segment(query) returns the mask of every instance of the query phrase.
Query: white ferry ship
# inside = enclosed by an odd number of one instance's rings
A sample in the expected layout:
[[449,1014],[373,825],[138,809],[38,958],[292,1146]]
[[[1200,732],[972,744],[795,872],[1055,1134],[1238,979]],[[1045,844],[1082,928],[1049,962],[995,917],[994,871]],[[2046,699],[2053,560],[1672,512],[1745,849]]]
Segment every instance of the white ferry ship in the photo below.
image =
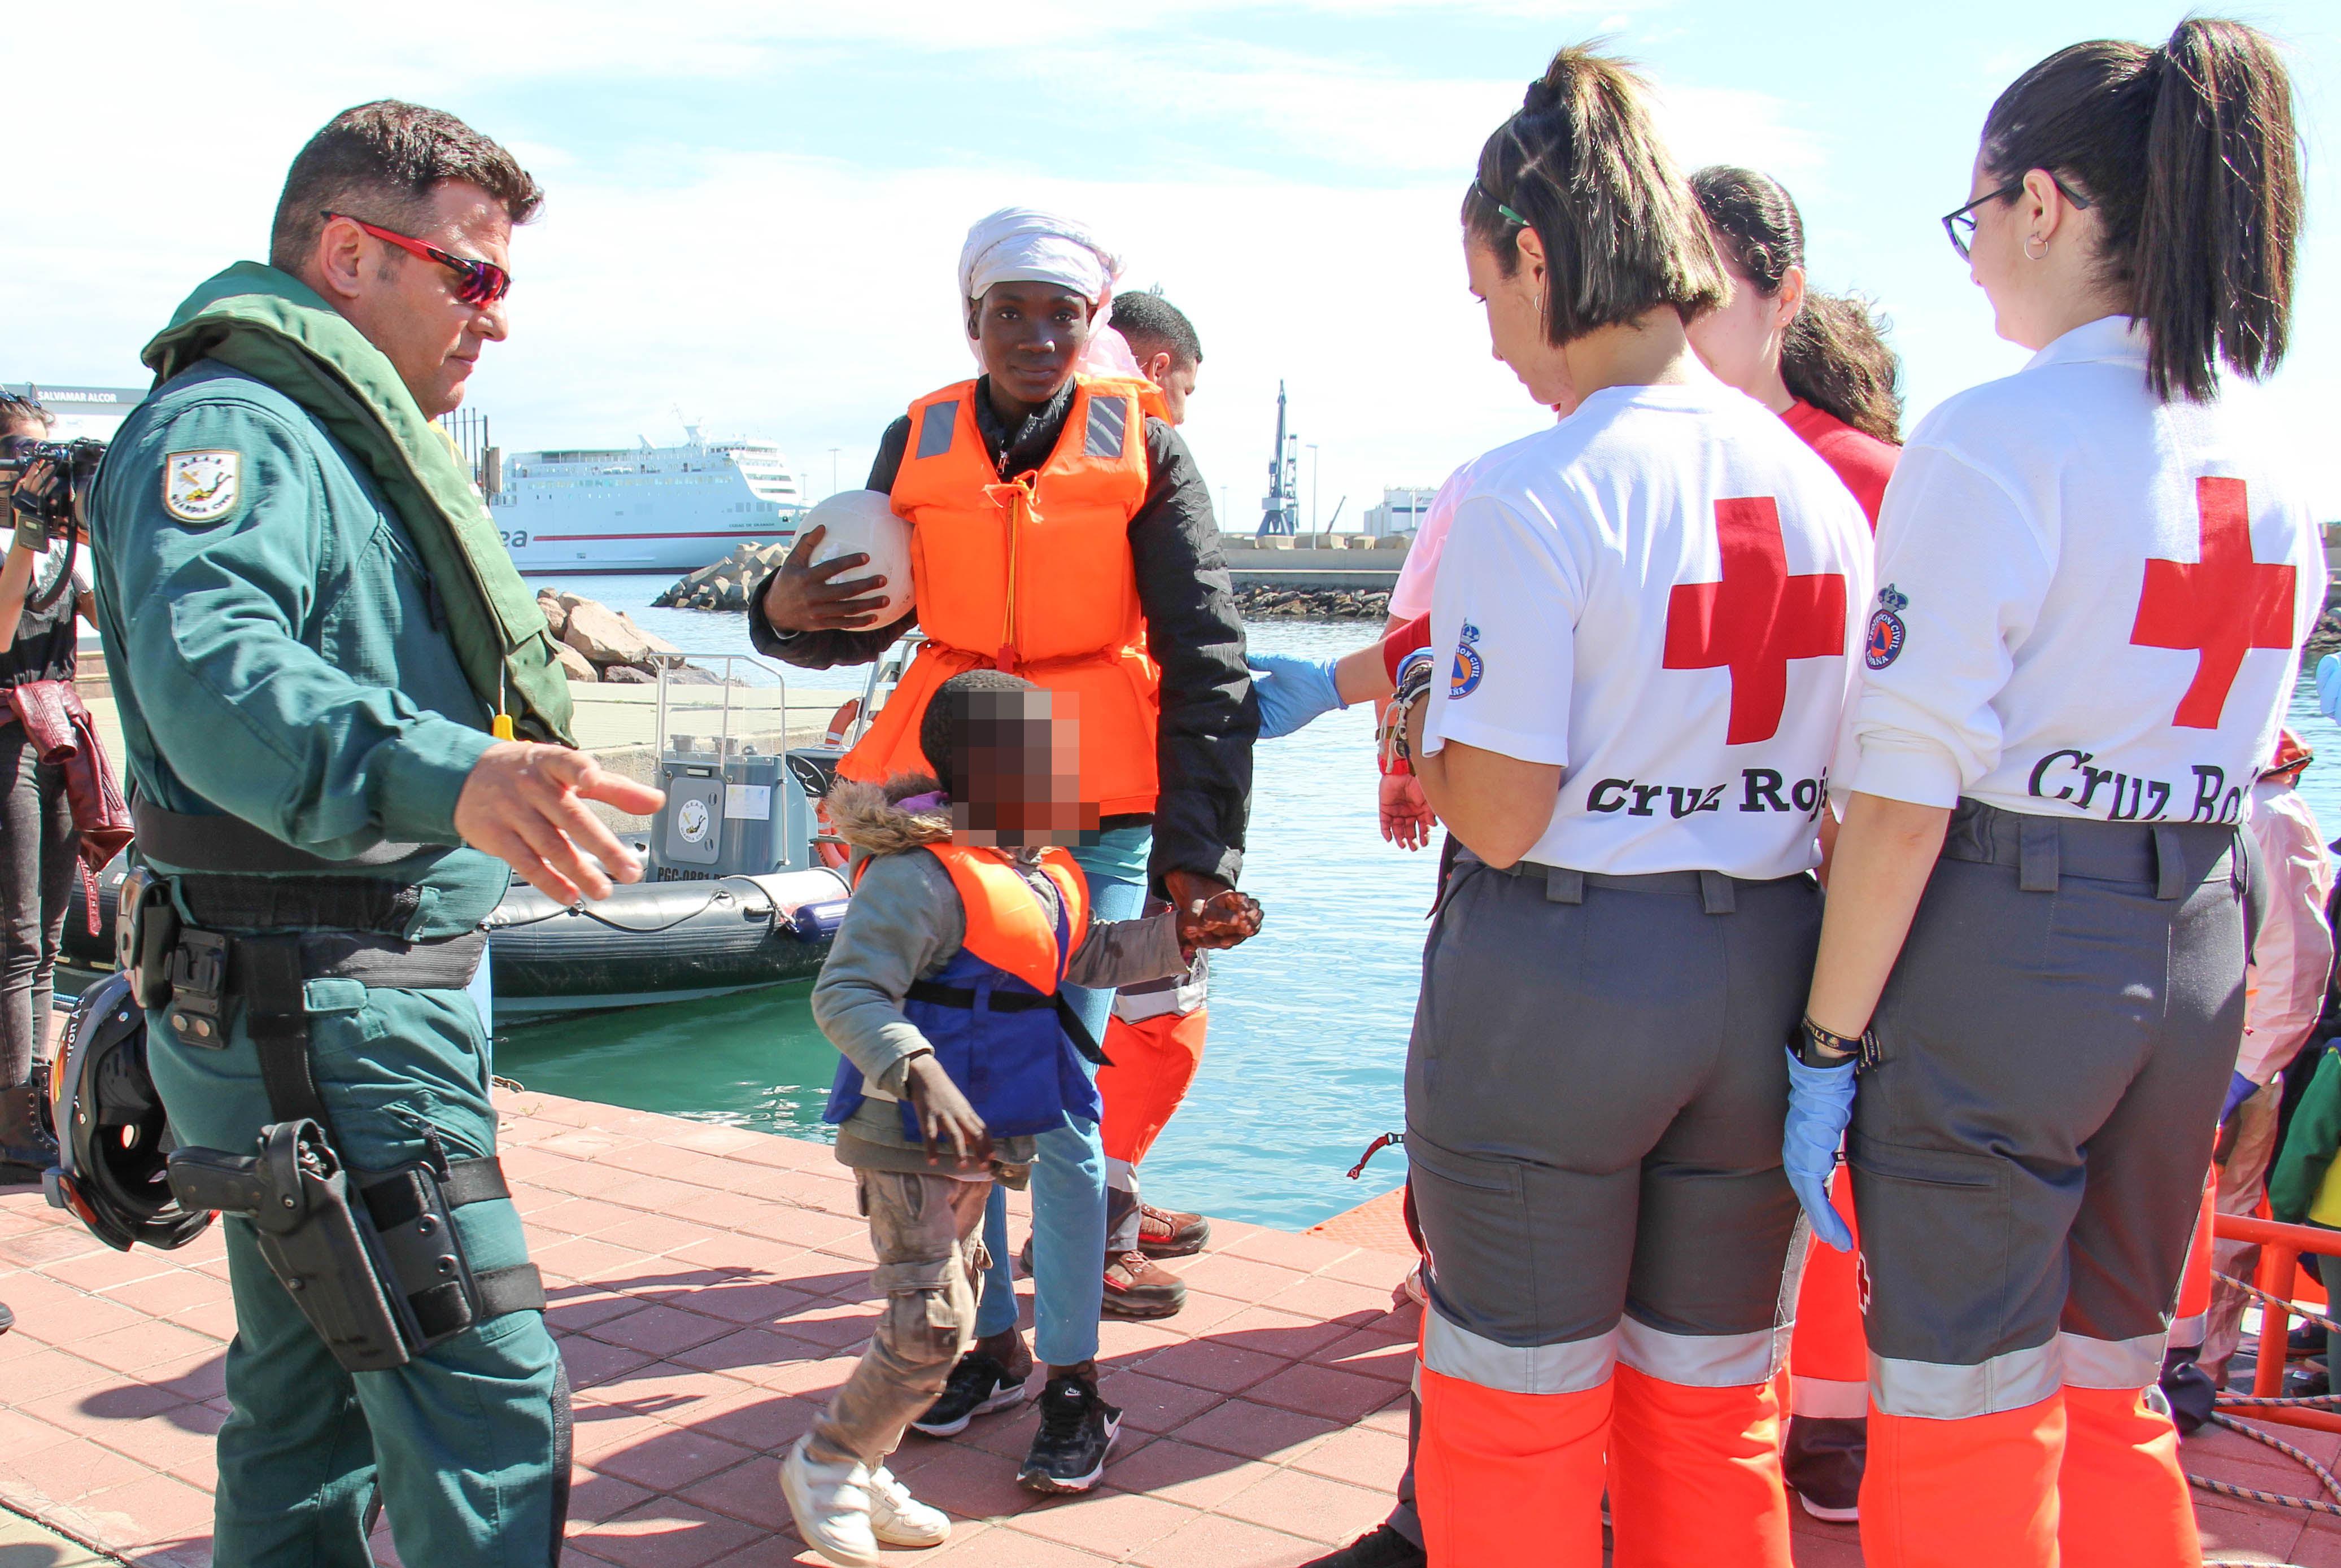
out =
[[768,543],[792,540],[805,501],[779,447],[761,441],[704,441],[697,426],[689,426],[684,445],[653,448],[645,438],[635,449],[543,451],[504,454],[490,498],[493,516],[516,564],[524,572],[596,573],[694,571],[721,559],[743,541]]

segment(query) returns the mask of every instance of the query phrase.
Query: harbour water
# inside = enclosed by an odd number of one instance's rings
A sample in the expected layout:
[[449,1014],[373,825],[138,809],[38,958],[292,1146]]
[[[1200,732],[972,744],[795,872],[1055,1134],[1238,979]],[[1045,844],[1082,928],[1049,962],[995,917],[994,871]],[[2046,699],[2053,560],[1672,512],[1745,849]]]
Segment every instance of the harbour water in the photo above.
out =
[[[1398,1150],[1384,1152],[1355,1184],[1344,1175],[1373,1136],[1400,1126],[1402,1068],[1436,851],[1411,854],[1382,842],[1377,825],[1370,719],[1352,710],[1260,749],[1244,884],[1268,911],[1261,937],[1214,959],[1209,1051],[1197,1086],[1146,1163],[1147,1193],[1165,1204],[1281,1227],[1301,1228],[1398,1184],[1405,1165]],[[740,996],[499,1028],[497,1071],[536,1090],[771,1131],[821,1136],[820,1110],[837,1057],[811,1021],[805,985]],[[690,651],[749,652],[742,615],[648,608],[671,579],[660,577],[535,578],[627,610],[645,629]],[[1255,649],[1323,657],[1346,651],[1380,631],[1375,623],[1262,621],[1249,629]],[[855,680],[833,670],[820,684],[843,688]]]
[[[1369,719],[1351,710],[1259,749],[1245,888],[1263,900],[1269,918],[1259,939],[1214,961],[1209,1053],[1192,1095],[1146,1164],[1149,1195],[1171,1205],[1292,1229],[1312,1224],[1397,1184],[1404,1171],[1399,1150],[1381,1154],[1359,1183],[1344,1173],[1373,1136],[1401,1125],[1402,1070],[1435,853],[1409,854],[1383,842],[1377,831]],[[803,985],[725,999],[637,1009],[500,1030],[498,1070],[534,1089],[766,1130],[820,1136],[819,1109],[837,1058],[812,1023]],[[747,651],[742,616],[647,608],[664,578],[603,578],[562,584],[627,610],[647,629],[690,650]],[[2341,832],[2341,729],[2316,713],[2313,683],[2305,674],[2294,705],[2292,725],[2321,756],[2302,784],[2329,838]],[[1380,629],[1369,623],[1268,621],[1249,628],[1257,650],[1328,657],[1354,647]]]

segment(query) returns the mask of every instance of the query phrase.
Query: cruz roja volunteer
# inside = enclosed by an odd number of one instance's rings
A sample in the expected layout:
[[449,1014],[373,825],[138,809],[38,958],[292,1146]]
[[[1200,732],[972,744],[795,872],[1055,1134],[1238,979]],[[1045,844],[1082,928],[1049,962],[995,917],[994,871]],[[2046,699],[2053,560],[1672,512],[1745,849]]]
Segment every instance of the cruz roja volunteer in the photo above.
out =
[[[958,293],[966,338],[984,373],[922,396],[885,432],[868,481],[910,525],[915,609],[880,625],[882,580],[844,576],[868,562],[862,553],[812,565],[820,530],[810,531],[752,601],[750,633],[758,650],[810,669],[871,660],[915,625],[927,640],[840,772],[868,783],[920,768],[919,720],[931,694],[953,674],[987,666],[1020,675],[1071,701],[1080,721],[1080,794],[1099,818],[1072,854],[1099,918],[1135,918],[1151,888],[1184,909],[1229,889],[1240,871],[1258,715],[1244,662],[1243,638],[1203,481],[1152,385],[1107,324],[1119,261],[1078,223],[1027,209],[1004,209],[973,225],[959,260]],[[1039,1135],[1032,1179],[1036,1354],[1048,1367],[1040,1426],[1019,1479],[1039,1491],[1084,1490],[1097,1482],[1121,1414],[1098,1394],[1096,1366],[1106,1232],[1107,1178],[1096,1123],[1069,1112],[1062,1126]],[[977,1318],[978,1339],[920,1429],[941,1435],[1021,1400],[1031,1360],[1017,1332],[1003,1202],[995,1199],[984,1232],[992,1262]],[[1067,987],[1066,996],[1093,1042],[1105,1035],[1112,993]]]
[[[268,265],[240,262],[198,286],[144,352],[158,384],[122,429],[96,481],[94,540],[100,626],[123,723],[143,871],[124,891],[138,916],[135,985],[148,1007],[152,1071],[182,1146],[173,1171],[269,1191],[301,1217],[227,1218],[227,1251],[238,1334],[228,1353],[214,1549],[222,1563],[361,1568],[377,1499],[409,1563],[539,1565],[558,1561],[570,1471],[566,1386],[519,1222],[496,1163],[488,1042],[469,995],[510,866],[561,903],[604,895],[640,868],[583,802],[647,812],[660,798],[567,749],[570,702],[545,628],[435,418],[456,407],[482,349],[504,338],[510,233],[539,208],[539,188],[506,151],[446,114],[385,101],[339,114],[294,159],[274,219]],[[346,1265],[366,1226],[376,1230],[381,1266]]]
[[1870,1454],[1860,1505],[1865,1559],[1876,1566],[2194,1564],[2201,1551],[2170,1417],[2148,1403],[2244,1020],[2248,870],[2238,831],[2326,588],[2311,514],[2282,454],[2221,394],[2221,367],[2250,378],[2272,371],[2285,350],[2301,196],[2289,84],[2273,45],[2241,24],[2190,18],[2160,47],[2107,41],[2072,45],[2028,70],[1990,108],[1967,194],[1944,223],[2007,338],[2035,352],[2021,372],[1951,397],[1915,430],[1885,498],[1854,747],[1839,759],[1849,801],[1835,847],[1827,918],[1802,1038],[1830,1067],[1798,1068],[1788,1159],[1819,1227],[1822,1184],[1845,1126],[1868,1288]]
[[1409,716],[1410,749],[1430,806],[1463,847],[1430,934],[1406,1085],[1410,1180],[1429,1264],[1416,1483],[1430,1561],[1444,1565],[1600,1564],[1605,1483],[1619,1565],[1789,1563],[1773,1379],[1785,1347],[1778,1301],[1797,1206],[1780,1159],[1786,1057],[1820,927],[1816,834],[1869,591],[1869,532],[1851,493],[1784,423],[1701,367],[1683,326],[1721,293],[1719,263],[1692,194],[1658,144],[1638,80],[1610,59],[1567,49],[1486,144],[1462,209],[1470,288],[1485,302],[1492,345],[1540,403],[1577,403],[1559,425],[1480,458],[1458,509],[1433,591],[1431,680]]

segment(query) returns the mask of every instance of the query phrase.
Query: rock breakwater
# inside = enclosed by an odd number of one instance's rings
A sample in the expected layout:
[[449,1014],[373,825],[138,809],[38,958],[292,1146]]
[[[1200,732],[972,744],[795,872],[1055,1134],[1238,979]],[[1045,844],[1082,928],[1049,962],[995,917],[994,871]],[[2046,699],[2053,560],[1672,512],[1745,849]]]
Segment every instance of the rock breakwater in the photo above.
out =
[[1360,590],[1309,590],[1268,587],[1237,589],[1235,596],[1240,611],[1247,617],[1260,619],[1319,619],[1382,620],[1389,614],[1390,592]]
[[762,545],[743,542],[723,559],[681,579],[652,601],[656,607],[744,611],[754,588],[786,559],[792,546],[787,541]]

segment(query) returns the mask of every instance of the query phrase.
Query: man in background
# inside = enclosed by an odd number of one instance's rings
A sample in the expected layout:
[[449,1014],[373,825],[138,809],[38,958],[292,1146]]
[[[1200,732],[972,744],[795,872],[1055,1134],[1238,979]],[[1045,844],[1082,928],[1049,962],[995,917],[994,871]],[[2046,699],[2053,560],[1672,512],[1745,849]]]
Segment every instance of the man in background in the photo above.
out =
[[[1103,1314],[1149,1319],[1172,1315],[1184,1305],[1184,1283],[1153,1260],[1198,1253],[1209,1243],[1210,1223],[1200,1215],[1161,1209],[1141,1201],[1137,1167],[1182,1101],[1200,1067],[1207,1029],[1207,957],[1200,951],[1188,976],[1124,988],[1117,994],[1103,1050],[1110,1061],[1096,1078],[1104,1108],[1100,1130],[1109,1181]],[[1159,290],[1115,296],[1111,324],[1125,339],[1141,372],[1161,391],[1171,424],[1184,424],[1187,401],[1195,391],[1202,355],[1195,327]]]

